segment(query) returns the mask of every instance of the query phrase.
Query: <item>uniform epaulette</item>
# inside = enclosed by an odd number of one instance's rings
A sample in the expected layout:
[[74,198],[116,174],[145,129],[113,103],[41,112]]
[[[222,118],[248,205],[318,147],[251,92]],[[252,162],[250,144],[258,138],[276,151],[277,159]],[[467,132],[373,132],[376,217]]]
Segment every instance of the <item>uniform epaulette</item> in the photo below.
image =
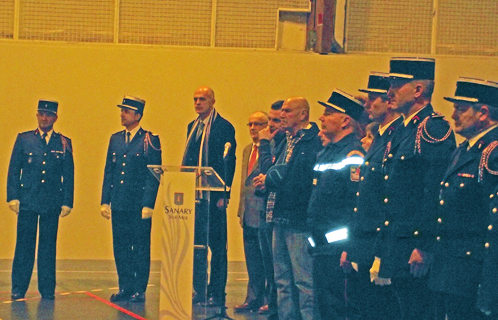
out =
[[498,175],[498,171],[492,170],[489,166],[489,159],[494,150],[496,149],[498,145],[498,141],[494,141],[488,145],[483,151],[481,157],[478,170],[478,182],[482,181],[483,176],[484,172],[484,167],[490,174],[494,175]]
[[70,144],[68,142],[68,138],[61,134],[59,134],[61,138],[61,140],[63,147],[63,152],[65,153],[66,150],[68,150],[68,152],[72,153],[72,149]]
[[443,117],[437,113],[433,113],[430,117],[426,117],[419,125],[417,128],[415,144],[415,151],[421,154],[421,139],[429,143],[437,143],[442,142],[448,139],[452,132],[450,125],[448,123],[448,130],[445,135],[441,138],[437,138],[429,134],[427,127],[427,123],[429,119],[441,119],[446,122]]
[[148,150],[149,144],[154,150],[159,151],[161,150],[160,146],[154,146],[151,140],[151,135],[155,137],[158,137],[158,135],[153,135],[152,132],[148,131],[146,131],[144,137],[144,153],[147,154],[148,154]]

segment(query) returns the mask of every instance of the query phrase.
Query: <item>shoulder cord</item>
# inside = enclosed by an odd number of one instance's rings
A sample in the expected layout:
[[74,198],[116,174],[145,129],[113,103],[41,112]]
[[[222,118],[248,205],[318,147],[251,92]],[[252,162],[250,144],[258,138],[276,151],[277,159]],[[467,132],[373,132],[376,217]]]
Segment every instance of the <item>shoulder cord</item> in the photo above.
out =
[[437,143],[447,140],[450,135],[452,131],[451,127],[449,127],[448,132],[440,139],[438,139],[430,135],[427,130],[427,121],[428,121],[430,117],[426,117],[419,125],[417,128],[415,144],[415,148],[417,153],[421,154],[421,141],[422,139],[427,142],[430,143]]
[[498,141],[494,141],[491,143],[483,150],[479,165],[479,170],[478,181],[481,181],[483,177],[484,172],[483,168],[487,168],[486,169],[490,174],[494,175],[498,175],[498,171],[492,170],[489,167],[489,158],[492,152],[498,145]]
[[144,153],[148,155],[148,150],[149,144],[154,150],[159,151],[162,149],[156,147],[152,144],[150,136],[150,132],[148,130],[145,134],[144,139]]

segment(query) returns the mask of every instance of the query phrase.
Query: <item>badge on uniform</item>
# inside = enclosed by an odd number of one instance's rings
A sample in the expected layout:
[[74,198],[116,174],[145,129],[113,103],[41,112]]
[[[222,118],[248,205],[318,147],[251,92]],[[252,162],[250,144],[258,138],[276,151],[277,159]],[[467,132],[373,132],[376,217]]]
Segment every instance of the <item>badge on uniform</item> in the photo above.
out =
[[350,180],[354,182],[358,182],[360,179],[360,166],[351,166],[350,169]]

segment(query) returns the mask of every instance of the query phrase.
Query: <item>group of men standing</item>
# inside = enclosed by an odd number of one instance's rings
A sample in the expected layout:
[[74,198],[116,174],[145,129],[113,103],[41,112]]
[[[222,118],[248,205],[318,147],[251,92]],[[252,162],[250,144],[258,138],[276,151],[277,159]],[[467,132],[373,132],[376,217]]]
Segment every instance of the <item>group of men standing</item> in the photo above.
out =
[[[444,98],[453,103],[454,131],[445,119],[432,108],[431,101],[434,88],[435,60],[427,58],[391,58],[389,73],[371,72],[367,89],[359,89],[368,95],[363,102],[336,88],[326,102],[319,102],[325,109],[319,118],[321,129],[310,118],[310,104],[302,96],[276,102],[268,113],[259,111],[250,115],[248,125],[252,142],[243,150],[241,190],[238,214],[242,228],[249,280],[246,301],[235,307],[236,311],[258,311],[279,320],[338,319],[498,319],[498,255],[495,223],[498,208],[498,83],[472,78],[458,78],[454,96]],[[9,168],[7,199],[10,209],[18,214],[17,238],[12,277],[12,299],[22,299],[28,287],[34,262],[37,230],[39,224],[39,289],[43,298],[54,299],[55,281],[55,253],[58,219],[69,214],[73,205],[74,169],[71,139],[53,131],[58,106],[56,102],[40,100],[37,115],[39,127],[35,130],[19,134],[14,147]],[[144,302],[149,273],[151,219],[159,182],[148,172],[147,165],[161,165],[160,138],[140,127],[146,101],[126,95],[121,105],[121,123],[126,129],[111,136],[106,160],[101,205],[101,216],[112,219],[114,253],[119,280],[119,291],[111,296],[111,301]],[[227,276],[227,210],[230,192],[211,192],[209,196],[199,191],[196,206],[195,249],[193,302],[224,307]],[[182,166],[212,166],[230,187],[235,170],[235,128],[216,112],[214,92],[210,87],[199,87],[194,94],[194,106],[198,117],[188,125],[186,146]],[[368,150],[362,147],[364,111],[378,126]],[[207,248],[212,252],[210,280],[207,279]],[[457,149],[454,132],[465,140]]]
[[[389,73],[371,72],[367,88],[359,90],[369,95],[362,101],[336,88],[327,102],[318,102],[326,108],[320,119],[321,131],[309,118],[309,104],[303,97],[285,99],[280,111],[281,129],[286,135],[280,143],[274,144],[275,133],[266,128],[270,117],[262,112],[252,113],[248,124],[253,142],[244,151],[239,214],[243,228],[249,280],[247,300],[235,310],[269,310],[273,319],[497,319],[497,259],[495,222],[497,213],[498,177],[498,82],[459,77],[454,96],[444,98],[453,103],[454,131],[447,120],[433,109],[431,100],[434,88],[435,60],[427,58],[391,58]],[[258,225],[273,231],[271,251],[273,278],[264,276],[265,233],[254,230]],[[361,144],[364,110],[377,125],[371,145],[364,150]],[[277,289],[277,302],[272,309],[270,290],[273,285]],[[454,132],[466,141],[457,148]],[[253,220],[259,211],[260,221]],[[252,164],[254,158],[258,159],[258,164]]]

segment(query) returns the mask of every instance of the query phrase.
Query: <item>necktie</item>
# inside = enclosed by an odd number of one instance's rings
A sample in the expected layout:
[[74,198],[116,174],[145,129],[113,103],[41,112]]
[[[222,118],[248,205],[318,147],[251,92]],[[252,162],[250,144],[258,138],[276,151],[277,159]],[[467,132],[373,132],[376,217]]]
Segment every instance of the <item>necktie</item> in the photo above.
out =
[[251,173],[254,166],[257,160],[258,152],[258,146],[256,145],[254,145],[252,151],[248,166],[248,170],[247,174],[249,175]]
[[42,136],[42,141],[44,145],[47,145],[46,136],[47,138],[47,133],[43,133]]
[[461,144],[460,144],[453,157],[452,163],[451,164],[451,168],[455,166],[457,164],[460,157],[463,153],[467,152],[467,149],[469,145],[469,141],[467,140],[466,140]]
[[127,132],[126,135],[126,144],[127,146],[130,142],[131,133],[129,132]]
[[197,128],[196,139],[197,141],[200,137],[201,138],[203,132],[204,126],[204,122],[200,122]]

